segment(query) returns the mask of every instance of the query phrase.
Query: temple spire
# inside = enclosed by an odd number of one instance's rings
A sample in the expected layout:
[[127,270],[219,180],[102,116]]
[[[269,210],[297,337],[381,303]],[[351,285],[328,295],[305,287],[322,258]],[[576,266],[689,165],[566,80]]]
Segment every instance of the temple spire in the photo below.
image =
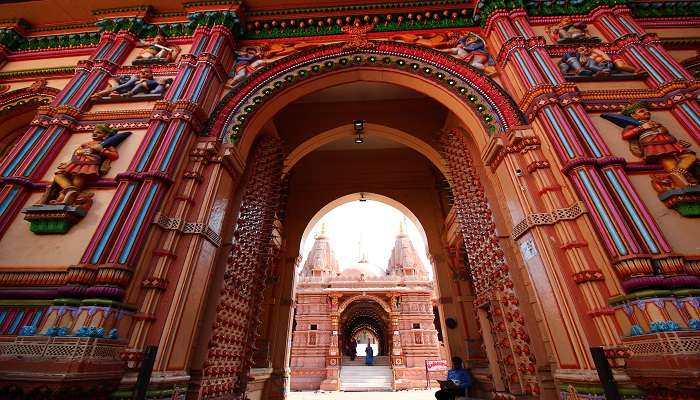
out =
[[320,227],[319,231],[315,237],[315,241],[308,255],[305,263],[300,273],[301,276],[323,277],[330,276],[335,276],[339,271],[339,267],[338,262],[332,249],[327,234],[326,226],[324,222]]
[[427,271],[417,254],[412,242],[406,233],[405,220],[400,222],[399,228],[399,232],[396,237],[395,243],[388,263],[387,272],[389,275],[402,276],[417,276],[427,278]]

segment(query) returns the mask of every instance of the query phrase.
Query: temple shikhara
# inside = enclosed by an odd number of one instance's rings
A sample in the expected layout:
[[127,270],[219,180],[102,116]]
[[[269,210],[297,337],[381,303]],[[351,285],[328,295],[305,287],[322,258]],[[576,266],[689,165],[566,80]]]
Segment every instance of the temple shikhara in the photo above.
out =
[[[318,235],[297,280],[296,295],[296,310],[292,343],[290,369],[292,390],[322,390],[398,389],[421,388],[426,386],[425,360],[439,360],[441,355],[433,310],[433,282],[402,226],[397,236],[386,270],[369,262],[362,252],[358,262],[340,268],[324,229]],[[375,365],[368,368],[354,363],[350,354],[350,342],[354,337],[359,345],[357,355],[362,354],[367,344],[375,344]],[[363,371],[375,376],[385,373],[388,379],[381,381],[368,379],[361,375]],[[366,380],[353,383],[353,378],[358,375]]]
[[[699,0],[314,0],[91,0],[9,0],[0,3],[0,399],[286,399],[290,390],[354,391],[361,368],[373,368],[372,383],[384,391],[426,387],[426,362],[461,357],[475,380],[469,396],[484,399],[688,400],[700,397],[700,17]],[[330,238],[343,227],[324,232],[314,227],[333,209],[358,200],[380,202],[400,210],[425,239],[425,249],[416,247],[397,225],[388,265],[376,265],[360,255],[353,265],[335,260]],[[360,364],[367,342],[374,351],[374,366]],[[352,337],[360,342],[356,361],[347,354]],[[301,253],[307,239],[314,242],[311,255]],[[427,251],[429,263],[419,261],[416,250]]]

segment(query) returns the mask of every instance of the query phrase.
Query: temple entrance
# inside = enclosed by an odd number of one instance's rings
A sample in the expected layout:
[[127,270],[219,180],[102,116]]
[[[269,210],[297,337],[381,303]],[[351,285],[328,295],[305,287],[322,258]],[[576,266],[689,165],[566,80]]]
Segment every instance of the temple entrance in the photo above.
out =
[[[475,149],[489,140],[490,131],[523,122],[507,100],[499,110],[491,98],[472,96],[469,88],[446,95],[453,82],[434,83],[430,79],[387,67],[357,66],[308,79],[242,114],[212,124],[213,128],[237,142],[236,148],[246,164],[244,188],[235,246],[227,266],[253,272],[250,277],[251,321],[259,320],[256,357],[252,358],[249,375],[244,364],[233,387],[248,387],[249,397],[283,398],[287,390],[340,390],[349,337],[373,337],[376,341],[376,357],[386,357],[392,372],[392,390],[426,386],[425,361],[460,356],[473,371],[477,382],[475,393],[502,391],[520,394],[539,392],[536,364],[546,362],[541,341],[526,334],[537,329],[525,321],[535,321],[528,304],[514,301],[522,283],[511,280],[507,264],[517,265],[516,250],[507,238],[496,236],[496,227],[503,223],[499,200],[490,205],[486,198],[497,199],[489,173],[479,163]],[[303,257],[298,248],[324,210],[346,201],[366,201],[374,196],[401,205],[411,220],[420,221],[434,268],[434,288],[416,296],[402,291],[420,279],[403,270],[403,280],[381,296],[368,289],[356,289],[333,269],[309,268],[306,275],[298,275]],[[220,110],[223,114],[234,112],[242,104],[233,93]],[[360,272],[357,277],[364,284],[387,279]],[[476,74],[469,85],[494,86]],[[442,346],[437,337],[434,309],[438,311],[439,329],[443,334]],[[270,239],[243,245],[244,237]],[[260,383],[258,392],[251,391],[250,378]],[[257,262],[244,254],[252,252],[263,255]],[[238,302],[234,285],[226,295]],[[319,315],[329,315],[323,323],[313,321]],[[267,281],[264,291],[254,285]],[[252,264],[235,266],[239,259]],[[260,262],[259,278],[253,263]],[[210,357],[207,363],[215,366],[218,362]],[[518,318],[506,321],[508,315]]]

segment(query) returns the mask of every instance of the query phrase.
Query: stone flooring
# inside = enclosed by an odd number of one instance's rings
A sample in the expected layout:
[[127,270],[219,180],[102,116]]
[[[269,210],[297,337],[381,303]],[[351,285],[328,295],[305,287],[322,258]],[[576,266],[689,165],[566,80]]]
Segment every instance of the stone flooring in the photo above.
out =
[[381,400],[428,400],[435,399],[434,394],[437,389],[430,390],[415,390],[392,392],[315,392],[311,391],[301,392],[288,392],[287,400]]

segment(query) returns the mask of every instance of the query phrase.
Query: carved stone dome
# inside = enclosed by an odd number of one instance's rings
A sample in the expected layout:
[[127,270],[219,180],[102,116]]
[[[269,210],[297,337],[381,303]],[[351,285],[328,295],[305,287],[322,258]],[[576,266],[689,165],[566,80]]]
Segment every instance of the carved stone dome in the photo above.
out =
[[340,276],[350,278],[360,278],[362,274],[366,278],[374,277],[378,277],[386,275],[386,272],[382,268],[375,264],[373,264],[363,260],[357,263],[346,266],[340,271]]

